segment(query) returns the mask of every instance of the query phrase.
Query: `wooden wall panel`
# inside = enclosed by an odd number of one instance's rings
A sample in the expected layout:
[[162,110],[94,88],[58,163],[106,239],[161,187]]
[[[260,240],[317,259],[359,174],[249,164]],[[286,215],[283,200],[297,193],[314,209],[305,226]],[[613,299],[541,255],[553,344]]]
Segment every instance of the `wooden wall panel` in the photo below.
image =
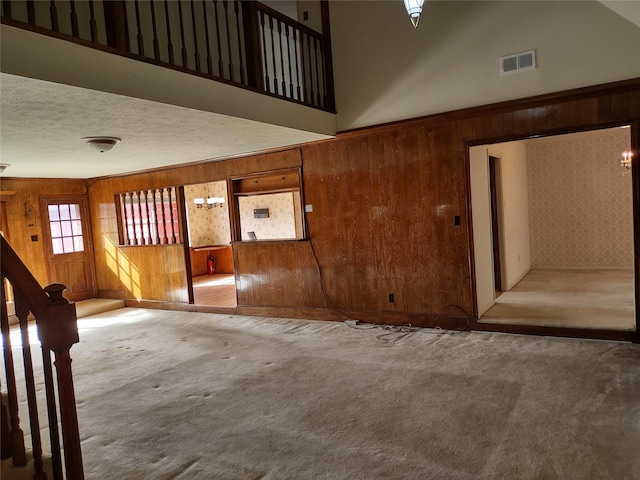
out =
[[320,285],[320,280],[309,242],[303,241],[266,241],[258,242],[233,243],[233,251],[236,274],[238,306],[306,307],[323,308],[324,302]]
[[313,212],[306,214],[307,229],[320,266],[327,294],[329,307],[333,309],[376,310],[379,293],[375,289],[376,269],[374,239],[376,234],[373,230],[371,207],[371,188],[369,178],[368,141],[365,137],[351,140],[312,145],[303,148],[303,171],[305,204],[313,205]]
[[[606,127],[634,122],[640,126],[640,79],[621,83],[459,111],[340,134],[335,139],[313,143],[290,150],[95,181],[89,189],[96,244],[105,245],[117,238],[112,194],[119,191],[220,180],[259,172],[302,166],[304,204],[313,205],[313,211],[305,214],[309,241],[237,243],[233,247],[240,305],[247,307],[323,308],[325,302],[314,255],[320,271],[329,309],[374,317],[376,313],[394,323],[430,324],[434,317],[454,304],[471,313],[474,307],[473,260],[467,153],[467,146]],[[101,279],[108,271],[106,259],[97,259],[99,289],[114,290],[118,279]],[[176,278],[153,294],[166,300],[179,297],[180,282]],[[161,257],[141,248],[137,260],[142,266]],[[162,260],[180,267],[180,254],[167,250]],[[631,144],[640,145],[639,131],[635,127]],[[388,293],[394,293],[395,302],[388,302]]]
[[[231,176],[296,167],[300,166],[300,152],[296,148],[282,152],[270,153],[235,159],[162,169],[144,173],[90,180],[89,195],[91,215],[93,222],[93,236],[96,247],[96,266],[98,291],[123,291],[127,299],[143,299],[173,302],[188,302],[187,291],[187,281],[182,246],[156,246],[124,247],[119,245],[116,211],[114,197],[116,193],[146,189],[200,183],[226,179]],[[139,285],[131,278],[129,274],[142,276]],[[127,266],[121,269],[120,263]]]
[[5,201],[6,211],[6,227],[12,247],[42,286],[49,285],[47,253],[42,226],[43,214],[40,210],[40,197],[65,196],[69,195],[82,196],[86,194],[86,184],[85,180],[69,179],[28,179],[8,178],[2,177],[2,190],[9,190],[17,192]]

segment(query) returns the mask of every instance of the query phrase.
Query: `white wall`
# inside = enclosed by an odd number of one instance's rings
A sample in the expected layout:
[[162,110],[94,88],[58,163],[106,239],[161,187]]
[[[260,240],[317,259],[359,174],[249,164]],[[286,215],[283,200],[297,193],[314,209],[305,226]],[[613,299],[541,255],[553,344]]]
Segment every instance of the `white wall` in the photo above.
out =
[[500,164],[502,212],[501,227],[501,246],[502,287],[504,291],[510,290],[531,270],[531,254],[529,224],[529,207],[527,173],[527,162],[525,142],[520,141],[497,144],[489,146],[489,153],[501,158]]
[[494,277],[493,268],[493,254],[491,224],[490,195],[487,146],[477,146],[469,148],[471,191],[472,217],[474,248],[474,256],[477,302],[478,319],[495,303]]
[[[344,1],[330,2],[331,25],[339,131],[473,106],[632,78],[640,77],[640,28],[595,1],[426,1],[418,28],[414,29],[400,0],[387,1]],[[538,69],[504,76],[499,76],[499,56],[536,49]]]

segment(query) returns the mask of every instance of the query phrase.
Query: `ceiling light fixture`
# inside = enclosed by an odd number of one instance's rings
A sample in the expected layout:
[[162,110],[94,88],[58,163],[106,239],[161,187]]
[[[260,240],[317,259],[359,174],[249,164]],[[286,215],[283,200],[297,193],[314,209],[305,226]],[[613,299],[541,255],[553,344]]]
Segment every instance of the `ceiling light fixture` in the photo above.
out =
[[404,0],[404,4],[407,12],[414,27],[417,28],[423,5],[425,0]]
[[84,137],[80,139],[89,145],[93,149],[101,153],[107,152],[111,150],[121,139],[117,137],[101,136],[95,136],[91,137]]

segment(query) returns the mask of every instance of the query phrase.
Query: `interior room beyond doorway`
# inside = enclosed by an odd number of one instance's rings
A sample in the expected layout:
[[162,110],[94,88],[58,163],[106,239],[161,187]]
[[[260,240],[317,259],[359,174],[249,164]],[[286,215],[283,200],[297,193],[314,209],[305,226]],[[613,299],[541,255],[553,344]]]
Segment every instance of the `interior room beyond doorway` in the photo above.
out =
[[185,196],[189,237],[189,250],[194,304],[199,305],[226,308],[235,308],[237,304],[229,218],[227,185],[225,180],[185,186]]
[[[622,127],[474,147],[469,149],[478,318],[480,323],[489,323],[631,331],[635,331],[634,249],[631,175],[620,166],[621,152],[630,149],[630,128]],[[489,157],[497,158],[496,180],[491,182]],[[496,291],[496,284],[502,284],[501,292]],[[495,283],[495,275],[501,275],[500,282]],[[493,193],[492,182],[498,190]]]

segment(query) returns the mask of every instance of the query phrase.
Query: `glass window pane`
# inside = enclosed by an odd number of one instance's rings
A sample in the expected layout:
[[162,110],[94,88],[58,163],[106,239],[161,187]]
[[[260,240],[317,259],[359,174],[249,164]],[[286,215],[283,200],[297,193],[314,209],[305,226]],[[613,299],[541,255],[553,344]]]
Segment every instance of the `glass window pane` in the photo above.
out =
[[64,204],[63,205],[59,205],[60,213],[60,219],[63,220],[69,220],[70,218],[69,204]]
[[61,238],[56,238],[52,240],[53,252],[55,254],[59,254],[64,253],[63,247],[62,240]]
[[74,246],[72,237],[65,237],[62,239],[63,243],[63,247],[64,253],[72,253],[74,250]]
[[50,226],[51,236],[53,238],[57,238],[62,236],[61,231],[60,222],[55,221],[57,222],[50,222]]
[[84,250],[83,240],[83,236],[74,236],[73,239],[74,245],[74,249],[76,252],[80,252]]
[[65,236],[71,236],[72,234],[71,222],[69,221],[63,221],[59,223],[61,223],[62,235]]
[[48,205],[49,217],[51,221],[59,220],[59,210],[57,205]]
[[82,235],[82,225],[80,220],[73,220],[71,223],[72,231],[73,235]]
[[70,218],[73,219],[79,219],[81,218],[79,204],[71,204],[70,207]]

